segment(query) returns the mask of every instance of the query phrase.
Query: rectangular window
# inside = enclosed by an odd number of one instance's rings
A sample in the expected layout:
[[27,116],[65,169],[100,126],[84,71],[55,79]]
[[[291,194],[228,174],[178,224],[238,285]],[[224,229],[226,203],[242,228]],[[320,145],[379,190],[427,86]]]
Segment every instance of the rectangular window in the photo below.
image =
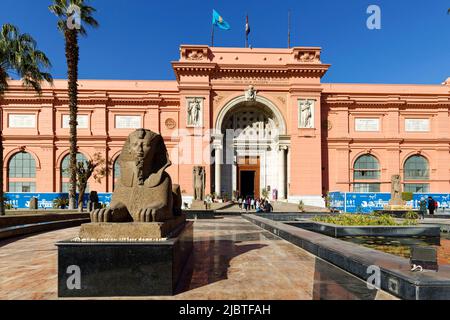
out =
[[129,116],[123,115],[125,116],[120,115],[116,115],[115,118],[115,128],[120,129],[126,129],[130,128],[131,129],[135,129],[142,128],[141,120],[142,116]]
[[405,184],[404,187],[404,191],[406,192],[421,193],[425,193],[429,192],[429,184]]
[[35,182],[9,182],[9,189],[8,187],[9,192],[36,192],[36,189]]
[[379,119],[377,118],[356,118],[355,121],[355,131],[370,132],[376,132],[380,130],[379,125]]
[[430,130],[430,120],[428,119],[405,119],[405,131],[408,132],[429,132]]
[[[89,127],[89,116],[87,115],[77,115],[77,121],[78,123],[77,128],[82,129],[88,129]],[[62,118],[62,128],[64,128],[65,129],[70,127],[69,124],[70,116],[68,115],[63,115]]]
[[380,171],[378,170],[356,170],[355,168],[354,175],[354,179],[356,180],[360,179],[362,180],[379,179],[380,173]]
[[353,186],[353,192],[380,192],[380,183],[355,183]]
[[8,117],[8,126],[11,128],[35,128],[36,126],[36,117],[35,115],[25,114],[9,114]]

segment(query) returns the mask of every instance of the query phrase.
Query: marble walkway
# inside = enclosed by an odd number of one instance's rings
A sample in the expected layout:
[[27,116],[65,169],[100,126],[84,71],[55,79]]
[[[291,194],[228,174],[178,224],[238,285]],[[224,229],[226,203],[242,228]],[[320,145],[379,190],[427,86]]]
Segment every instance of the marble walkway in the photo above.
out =
[[[196,220],[194,224],[194,253],[192,257],[192,269],[187,268],[177,295],[170,297],[140,297],[135,299],[252,299],[257,300],[274,299],[305,300],[318,299],[396,299],[385,292],[367,289],[366,283],[334,266],[283,240],[239,217],[227,216],[209,220]],[[0,241],[0,299],[57,299],[57,254],[55,242],[77,236],[78,228],[70,228],[26,237],[12,241]]]

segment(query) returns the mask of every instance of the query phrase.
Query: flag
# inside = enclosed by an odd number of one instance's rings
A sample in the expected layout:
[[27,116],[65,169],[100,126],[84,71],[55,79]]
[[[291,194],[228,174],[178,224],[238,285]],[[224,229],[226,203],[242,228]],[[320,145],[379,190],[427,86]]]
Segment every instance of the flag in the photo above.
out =
[[230,26],[222,17],[217,11],[213,9],[212,20],[212,24],[217,26],[221,29],[225,30],[229,30],[230,28]]
[[248,19],[248,14],[246,17],[246,20],[245,31],[247,37],[250,32],[250,27]]

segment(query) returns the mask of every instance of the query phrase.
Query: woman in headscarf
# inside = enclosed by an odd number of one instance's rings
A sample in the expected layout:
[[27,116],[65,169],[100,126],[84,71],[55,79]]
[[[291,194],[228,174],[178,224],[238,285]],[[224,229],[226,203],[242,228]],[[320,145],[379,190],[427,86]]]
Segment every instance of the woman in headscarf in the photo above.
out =
[[425,217],[425,215],[427,211],[427,202],[425,198],[423,197],[421,197],[419,204],[419,210],[420,208],[419,214],[422,218],[423,220]]

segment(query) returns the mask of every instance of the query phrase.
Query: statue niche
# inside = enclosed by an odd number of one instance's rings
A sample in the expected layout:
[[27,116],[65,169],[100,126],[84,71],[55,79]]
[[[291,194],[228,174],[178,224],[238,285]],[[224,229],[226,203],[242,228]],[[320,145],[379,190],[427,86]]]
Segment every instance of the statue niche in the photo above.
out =
[[112,196],[111,204],[109,208],[92,210],[90,215],[92,222],[162,222],[173,219],[175,215],[179,215],[181,211],[180,200],[180,189],[178,185],[172,185],[171,176],[164,170],[171,165],[162,136],[147,129],[138,129],[129,135],[118,159],[121,173]]

